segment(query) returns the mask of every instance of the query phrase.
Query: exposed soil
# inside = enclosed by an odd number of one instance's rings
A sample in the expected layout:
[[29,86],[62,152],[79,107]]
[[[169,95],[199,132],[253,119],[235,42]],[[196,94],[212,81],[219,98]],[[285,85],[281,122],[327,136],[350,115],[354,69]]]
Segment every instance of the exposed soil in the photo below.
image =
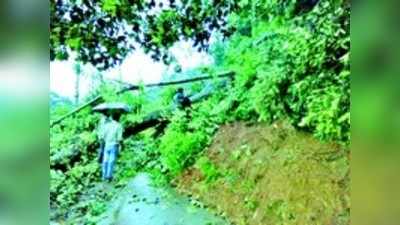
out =
[[241,122],[221,126],[215,137],[213,142],[205,154],[218,170],[219,178],[211,182],[205,179],[207,171],[203,171],[199,166],[194,166],[186,171],[173,182],[181,192],[190,193],[218,211],[225,213],[230,220],[236,224],[260,225],[275,224],[305,224],[349,224],[349,212],[350,208],[349,191],[349,162],[350,158],[348,149],[333,143],[322,143],[310,135],[297,131],[286,122],[279,122],[272,125],[264,124],[255,124],[251,125]]

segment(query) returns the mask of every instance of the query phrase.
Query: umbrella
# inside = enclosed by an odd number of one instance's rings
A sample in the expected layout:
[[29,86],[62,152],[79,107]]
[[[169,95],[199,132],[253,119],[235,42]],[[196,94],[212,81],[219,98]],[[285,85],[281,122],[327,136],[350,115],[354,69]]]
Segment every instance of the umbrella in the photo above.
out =
[[98,112],[115,112],[126,113],[131,111],[131,109],[127,104],[120,102],[112,102],[108,103],[103,103],[98,105],[93,108],[93,111]]

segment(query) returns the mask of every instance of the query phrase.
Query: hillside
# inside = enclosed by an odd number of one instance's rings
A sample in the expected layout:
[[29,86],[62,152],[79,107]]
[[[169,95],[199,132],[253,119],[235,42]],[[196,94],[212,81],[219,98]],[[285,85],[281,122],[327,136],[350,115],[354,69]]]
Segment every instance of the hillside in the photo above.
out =
[[222,126],[218,131],[210,147],[204,151],[204,155],[197,160],[196,164],[173,181],[181,192],[191,194],[216,210],[224,213],[236,224],[260,225],[289,224],[350,224],[350,186],[349,151],[335,144],[322,143],[308,134],[297,131],[286,122],[278,122],[271,125],[262,123],[248,124],[241,122],[230,124]]

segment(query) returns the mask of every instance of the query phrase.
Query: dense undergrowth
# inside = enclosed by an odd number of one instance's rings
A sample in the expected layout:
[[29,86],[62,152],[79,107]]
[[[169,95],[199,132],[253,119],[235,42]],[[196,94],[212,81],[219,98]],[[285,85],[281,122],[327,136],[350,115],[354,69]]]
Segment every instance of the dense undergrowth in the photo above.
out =
[[240,14],[232,16],[232,21],[240,26],[242,22],[246,32],[238,32],[227,44],[223,54],[222,67],[232,69],[238,73],[235,84],[234,99],[240,103],[235,112],[243,119],[249,119],[253,116],[257,116],[259,120],[271,122],[277,119],[288,118],[295,126],[306,128],[322,140],[335,140],[345,143],[349,141],[350,111],[350,90],[349,49],[350,45],[349,28],[349,5],[344,1],[320,1],[311,12],[296,13],[295,7],[287,6],[285,10],[274,13],[263,13],[277,8],[278,3],[267,3],[257,5],[257,1],[249,1],[247,7],[256,7],[256,16],[251,16],[251,10],[245,10]]
[[[314,7],[308,8],[300,3],[304,1],[241,1],[241,9],[229,16],[229,24],[237,29],[231,39],[215,43],[211,51],[215,59],[215,65],[201,70],[212,74],[216,71],[231,70],[235,72],[234,80],[226,87],[214,91],[212,96],[194,105],[190,111],[163,112],[170,122],[161,135],[153,128],[124,140],[123,149],[118,160],[116,190],[107,192],[96,189],[100,180],[100,168],[97,162],[97,145],[95,129],[100,117],[87,109],[51,128],[50,158],[51,164],[51,187],[50,192],[52,215],[52,220],[61,220],[75,218],[88,224],[95,224],[98,217],[105,209],[110,198],[138,171],[146,171],[152,174],[157,182],[167,181],[179,174],[187,167],[196,163],[204,171],[211,171],[207,179],[210,183],[219,176],[212,164],[202,157],[202,151],[211,143],[213,135],[221,124],[240,120],[253,122],[262,121],[270,123],[284,118],[295,127],[314,134],[320,141],[333,141],[341,144],[346,150],[350,140],[350,100],[349,19],[350,7],[348,1],[319,1]],[[143,88],[134,94],[128,93],[116,96],[113,87],[99,90],[107,101],[123,101],[134,106],[134,112],[124,116],[122,120],[125,127],[141,121],[148,113],[168,107],[173,95],[173,88],[167,88],[155,99],[149,100],[149,91]],[[57,117],[63,114],[65,110],[60,109],[51,116]],[[191,87],[193,92],[199,91],[201,85],[197,84]],[[76,219],[70,223],[76,224]]]

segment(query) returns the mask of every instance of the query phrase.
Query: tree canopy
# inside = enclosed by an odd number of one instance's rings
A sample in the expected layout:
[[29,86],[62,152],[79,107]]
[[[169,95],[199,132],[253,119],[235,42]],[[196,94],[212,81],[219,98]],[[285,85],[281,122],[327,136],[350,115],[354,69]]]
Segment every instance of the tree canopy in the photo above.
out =
[[237,1],[225,0],[174,0],[158,1],[152,0],[148,1],[142,0],[103,0],[99,1],[85,0],[51,0],[51,17],[50,56],[51,60],[57,59],[62,60],[68,59],[71,50],[77,53],[77,59],[85,64],[89,62],[100,69],[106,69],[121,63],[128,53],[140,47],[155,60],[162,60],[168,64],[171,60],[167,50],[176,42],[182,40],[193,40],[193,46],[200,50],[208,49],[211,33],[215,30],[219,30],[224,36],[228,36],[233,32],[233,28],[228,26],[226,19],[228,14],[238,8]]

